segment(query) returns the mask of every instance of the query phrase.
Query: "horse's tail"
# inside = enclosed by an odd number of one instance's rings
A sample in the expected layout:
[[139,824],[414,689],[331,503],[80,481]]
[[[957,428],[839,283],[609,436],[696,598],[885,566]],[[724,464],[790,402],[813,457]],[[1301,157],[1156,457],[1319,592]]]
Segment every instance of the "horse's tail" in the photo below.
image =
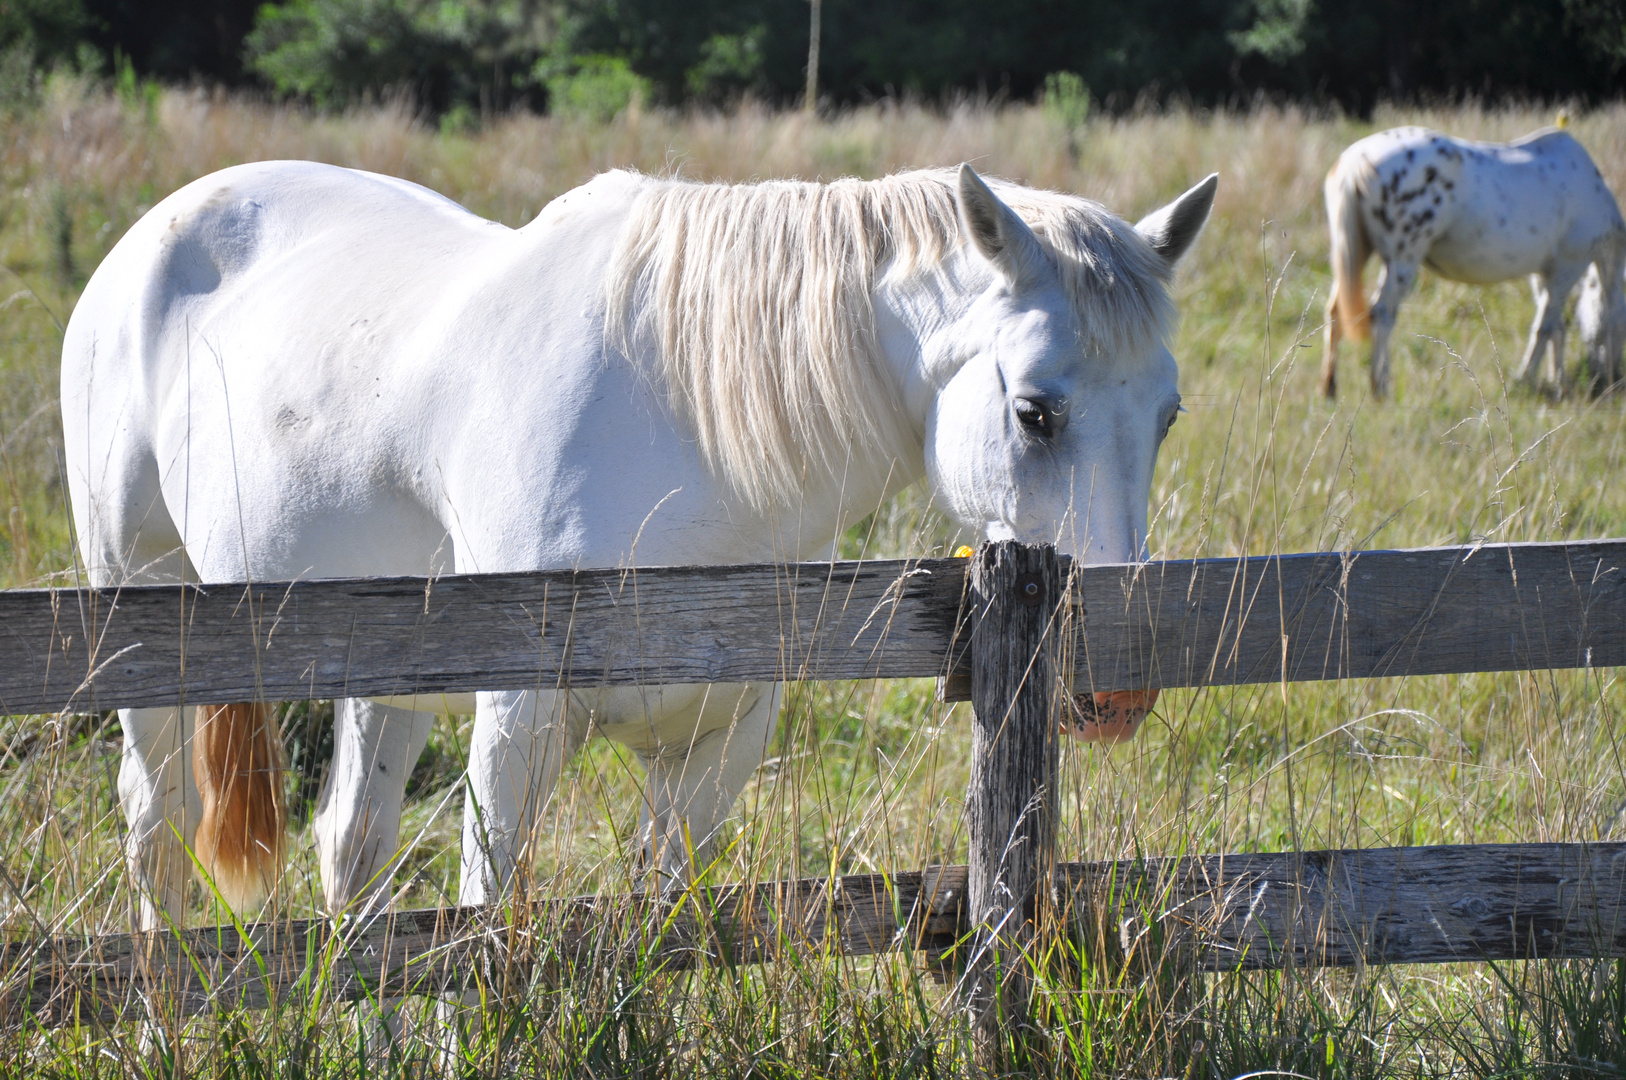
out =
[[261,703],[198,707],[193,744],[193,769],[204,808],[193,846],[200,865],[211,878],[221,897],[235,910],[256,906],[269,892],[282,868],[286,809],[282,786],[283,759],[280,739],[269,709]]
[[1324,189],[1330,234],[1330,261],[1334,279],[1334,294],[1329,314],[1340,323],[1341,336],[1353,340],[1370,339],[1369,309],[1362,280],[1364,266],[1373,251],[1361,219],[1361,203],[1368,181],[1375,173],[1363,156],[1345,153],[1327,176]]

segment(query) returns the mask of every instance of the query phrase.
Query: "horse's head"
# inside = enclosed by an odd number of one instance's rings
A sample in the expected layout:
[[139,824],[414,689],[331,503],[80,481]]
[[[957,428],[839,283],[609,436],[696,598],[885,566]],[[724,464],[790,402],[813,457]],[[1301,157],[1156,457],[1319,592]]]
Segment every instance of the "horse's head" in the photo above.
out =
[[[1090,213],[1067,243],[1057,236],[1059,222],[1040,223],[1043,238],[968,167],[961,166],[957,194],[961,224],[970,241],[963,256],[974,264],[966,278],[978,292],[954,323],[928,341],[953,354],[925,362],[946,375],[927,413],[926,464],[930,480],[952,514],[963,523],[984,529],[989,538],[1051,543],[1087,563],[1131,562],[1143,557],[1149,495],[1157,451],[1180,409],[1176,364],[1165,343],[1168,279],[1207,221],[1217,182],[1213,175],[1132,228],[1080,199],[1078,214]],[[1155,700],[1156,691],[1086,696],[1077,732],[1087,738],[1128,738]],[[1022,208],[1020,192],[1008,196]]]

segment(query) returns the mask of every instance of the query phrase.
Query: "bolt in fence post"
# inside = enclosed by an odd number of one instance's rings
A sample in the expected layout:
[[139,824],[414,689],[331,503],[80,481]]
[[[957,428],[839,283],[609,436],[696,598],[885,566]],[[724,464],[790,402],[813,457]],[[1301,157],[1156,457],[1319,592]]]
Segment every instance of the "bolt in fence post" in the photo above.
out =
[[1063,588],[1058,556],[1050,545],[1032,546],[1006,541],[982,545],[970,565],[973,738],[967,813],[969,840],[968,919],[973,938],[962,990],[972,1023],[975,1056],[980,1067],[997,1068],[1005,1056],[1005,1043],[1023,1041],[1032,984],[1030,968],[1042,884],[1053,871],[1058,728],[1053,706],[1055,674],[1050,635]]

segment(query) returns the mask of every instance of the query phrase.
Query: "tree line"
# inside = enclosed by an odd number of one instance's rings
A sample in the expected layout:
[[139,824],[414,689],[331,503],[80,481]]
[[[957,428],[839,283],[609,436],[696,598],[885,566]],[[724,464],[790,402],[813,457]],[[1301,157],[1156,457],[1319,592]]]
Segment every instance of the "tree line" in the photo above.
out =
[[[1048,75],[1073,73],[1095,103],[1118,109],[1146,99],[1218,106],[1268,96],[1367,112],[1378,100],[1467,96],[1599,100],[1616,97],[1626,85],[1626,0],[1138,0],[820,0],[819,101],[838,106],[886,97],[1027,99],[1040,92]],[[60,66],[127,71],[164,82],[202,80],[335,106],[402,93],[431,114],[529,108],[608,113],[631,104],[719,103],[745,95],[786,105],[803,98],[813,9],[808,0],[192,0],[0,0],[0,66],[10,79]]]

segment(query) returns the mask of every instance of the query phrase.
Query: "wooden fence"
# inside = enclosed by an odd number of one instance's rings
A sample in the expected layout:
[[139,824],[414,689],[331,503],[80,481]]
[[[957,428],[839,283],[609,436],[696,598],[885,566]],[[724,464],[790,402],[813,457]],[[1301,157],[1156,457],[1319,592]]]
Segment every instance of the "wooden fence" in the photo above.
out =
[[1054,862],[1055,686],[1085,691],[1626,665],[1626,541],[1271,556],[1077,568],[1047,549],[987,544],[974,559],[684,568],[0,593],[0,712],[13,714],[253,700],[450,694],[486,690],[724,681],[937,677],[945,698],[973,700],[973,780],[967,806],[971,864],[880,876],[801,880],[672,895],[560,899],[500,913],[457,909],[395,913],[366,922],[290,921],[152,935],[47,936],[0,945],[0,1023],[122,1017],[144,989],[166,984],[181,1012],[279,998],[319,973],[335,997],[442,989],[472,971],[625,946],[607,927],[646,926],[645,957],[678,968],[705,956],[749,963],[785,947],[859,953],[914,947],[936,955],[958,942],[965,997],[982,1014],[997,993],[1023,1000],[1022,972],[992,960],[1022,947],[1040,911],[1112,910],[1156,923],[1208,969],[1626,954],[1626,845],[1508,845],[1218,856],[1107,865]]

